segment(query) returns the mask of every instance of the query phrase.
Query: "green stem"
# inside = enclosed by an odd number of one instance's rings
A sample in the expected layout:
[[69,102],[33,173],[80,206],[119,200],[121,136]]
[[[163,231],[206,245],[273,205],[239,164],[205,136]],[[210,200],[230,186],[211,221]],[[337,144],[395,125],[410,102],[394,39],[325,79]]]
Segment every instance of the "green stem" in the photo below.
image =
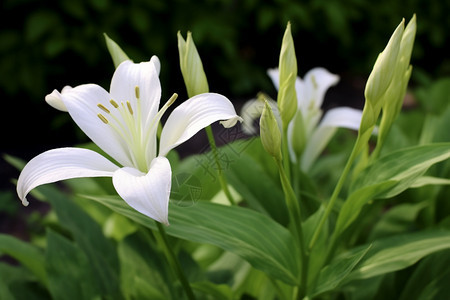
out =
[[170,265],[180,281],[183,288],[189,300],[194,300],[196,299],[194,294],[189,283],[177,258],[169,243],[168,238],[163,225],[155,220],[159,232],[159,236],[157,233],[155,236],[158,242],[163,248],[164,253]]
[[354,146],[351,154],[346,164],[342,173],[327,205],[326,210],[319,223],[315,230],[309,245],[309,249],[311,250],[315,244],[323,227],[325,222],[328,218],[332,210],[345,181],[347,177],[353,163],[359,153],[361,148],[360,145],[361,144],[359,136]]
[[299,298],[303,297],[306,293],[307,284],[308,258],[304,242],[304,238],[302,226],[301,213],[299,203],[296,195],[293,190],[289,180],[284,170],[282,163],[278,160],[276,160],[280,175],[280,178],[285,196],[287,206],[290,218],[290,220],[292,223],[290,227],[298,245],[300,251],[301,263],[301,280],[299,288]]
[[286,173],[287,178],[290,183],[291,181],[291,174],[290,157],[288,144],[287,129],[286,127],[286,130],[283,130],[282,147],[283,166]]
[[215,160],[218,176],[220,185],[226,196],[231,205],[236,205],[236,202],[233,197],[228,187],[228,185],[225,177],[219,160],[219,156],[214,137],[212,130],[210,126],[207,126],[205,129],[211,149],[212,152]]

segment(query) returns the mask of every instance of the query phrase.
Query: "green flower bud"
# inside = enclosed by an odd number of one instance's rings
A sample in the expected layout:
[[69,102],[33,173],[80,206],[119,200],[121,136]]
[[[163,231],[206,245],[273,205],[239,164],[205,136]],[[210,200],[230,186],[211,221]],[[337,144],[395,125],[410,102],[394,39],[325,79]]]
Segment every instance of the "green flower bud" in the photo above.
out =
[[121,63],[126,60],[131,60],[115,41],[113,41],[105,32],[104,34],[105,39],[107,47],[107,48],[112,58],[115,68],[117,68],[120,64]]
[[383,142],[393,123],[400,112],[407,87],[412,70],[412,66],[410,64],[410,59],[415,36],[416,28],[415,15],[411,20],[404,31],[399,49],[398,59],[396,65],[394,76],[383,98],[384,98],[382,108],[383,112],[380,127],[378,139],[380,144]]
[[291,32],[291,26],[289,22],[284,34],[280,53],[279,64],[279,88],[277,101],[283,126],[283,130],[286,130],[289,123],[297,110],[297,97],[295,87],[295,83],[297,76],[297,63],[293,39]]
[[278,161],[281,161],[282,157],[281,146],[281,133],[276,119],[271,108],[269,103],[266,100],[264,106],[260,120],[260,135],[262,144],[265,150]]
[[306,131],[305,124],[302,112],[298,110],[291,122],[292,123],[291,142],[293,152],[294,152],[297,159],[300,159],[301,155],[302,155],[304,150],[307,143],[308,136]]
[[204,93],[209,92],[208,82],[203,68],[202,62],[198,53],[196,47],[192,38],[191,32],[188,32],[186,42],[179,31],[177,35],[178,39],[178,45],[180,62],[180,66],[183,77],[187,90],[188,96],[192,97],[196,95]]
[[[373,106],[376,108],[382,105],[383,96],[388,88],[396,70],[399,51],[404,29],[404,19],[393,33],[384,51],[380,53],[375,63],[372,71],[368,79],[365,90],[365,95],[366,101],[371,101]],[[376,115],[375,119],[377,119]]]

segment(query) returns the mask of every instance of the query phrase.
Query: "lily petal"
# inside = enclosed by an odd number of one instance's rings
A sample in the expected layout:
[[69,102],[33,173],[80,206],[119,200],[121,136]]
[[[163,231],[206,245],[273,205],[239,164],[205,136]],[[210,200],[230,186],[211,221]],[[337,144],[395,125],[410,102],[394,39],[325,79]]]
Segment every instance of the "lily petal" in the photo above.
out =
[[222,124],[226,127],[234,126],[237,121],[243,121],[236,113],[232,103],[225,97],[219,94],[211,93],[205,93],[193,97],[183,103],[174,109],[168,118],[163,128],[161,135],[159,156],[164,156],[172,149],[190,138],[203,128],[219,120],[228,120]]
[[130,157],[128,148],[125,141],[121,138],[113,127],[106,124],[98,117],[99,113],[103,113],[108,117],[106,113],[101,110],[98,106],[100,104],[104,107],[108,107],[112,110],[110,102],[111,97],[108,92],[98,85],[92,84],[86,84],[75,87],[61,94],[64,103],[70,115],[75,122],[89,138],[103,150],[124,166],[134,166]]
[[114,173],[113,180],[113,184],[116,190],[125,202],[133,208],[143,214],[161,223],[168,225],[168,207],[171,185],[171,169],[169,161],[164,157],[158,157],[152,160],[150,169],[147,174],[143,173],[136,169],[127,167],[119,169]]
[[356,109],[349,107],[337,107],[327,111],[319,125],[319,127],[325,126],[332,127],[338,127],[351,129],[358,130],[361,122],[362,114],[362,110]]
[[72,178],[93,177],[112,177],[114,172],[119,168],[117,166],[101,155],[91,150],[79,148],[59,148],[44,152],[30,160],[21,173],[18,179],[17,186],[17,193],[24,206],[29,205],[26,197],[29,192],[36,187],[45,184]]
[[323,102],[326,91],[332,86],[337,84],[339,80],[339,76],[331,73],[324,68],[318,67],[312,69],[305,74],[304,81],[304,85],[306,94],[303,99],[301,108],[306,109],[309,107],[314,107],[318,109],[320,108]]
[[315,129],[306,145],[301,161],[301,167],[303,171],[307,171],[321,153],[335,133],[338,127],[358,130],[361,121],[362,111],[360,110],[348,107],[338,107],[327,111],[327,112],[317,128]]
[[112,78],[110,89],[111,97],[116,101],[129,101],[134,111],[138,111],[137,103],[136,86],[139,90],[138,95],[140,99],[140,108],[142,116],[142,128],[147,128],[149,123],[152,121],[158,110],[161,96],[161,87],[158,75],[159,60],[153,57],[150,61],[137,64],[128,60],[121,63],[117,68]]
[[61,94],[68,91],[73,88],[69,86],[65,86],[62,90],[61,93],[57,90],[53,90],[51,94],[46,95],[45,100],[49,105],[58,110],[62,111],[67,112],[67,109],[62,99],[62,98]]
[[277,68],[272,68],[267,70],[267,74],[271,79],[277,91],[279,90],[279,69]]

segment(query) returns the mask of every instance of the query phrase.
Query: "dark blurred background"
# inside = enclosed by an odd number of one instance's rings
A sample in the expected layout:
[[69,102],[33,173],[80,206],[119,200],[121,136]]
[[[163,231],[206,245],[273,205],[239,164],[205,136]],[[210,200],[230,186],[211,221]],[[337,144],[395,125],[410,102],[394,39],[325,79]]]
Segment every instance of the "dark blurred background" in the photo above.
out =
[[[127,54],[137,62],[147,60],[153,55],[159,56],[162,64],[161,79],[163,90],[162,102],[166,100],[176,91],[182,100],[187,98],[179,67],[176,32],[180,30],[186,37],[186,31],[190,30],[202,58],[211,90],[226,95],[238,106],[261,90],[275,96],[275,91],[266,73],[267,68],[277,66],[281,41],[287,22],[291,21],[295,43],[300,77],[312,67],[322,66],[341,76],[341,83],[330,91],[331,96],[324,105],[342,105],[362,106],[364,84],[379,51],[383,49],[389,37],[404,16],[408,20],[417,13],[418,30],[412,60],[414,70],[411,85],[418,84],[425,78],[438,78],[450,74],[450,17],[450,1],[390,0],[367,1],[361,0],[320,0],[300,1],[278,0],[267,1],[247,0],[136,0],[126,1],[104,0],[61,0],[55,1],[33,0],[2,0],[0,14],[0,81],[2,138],[0,152],[28,160],[39,153],[49,149],[88,141],[66,114],[53,109],[45,103],[44,97],[54,89],[60,90],[64,85],[74,86],[84,83],[97,83],[108,89],[114,67],[104,42],[104,32],[121,45]],[[13,189],[10,179],[18,176],[18,172],[2,160],[0,164],[0,186],[2,198]]]

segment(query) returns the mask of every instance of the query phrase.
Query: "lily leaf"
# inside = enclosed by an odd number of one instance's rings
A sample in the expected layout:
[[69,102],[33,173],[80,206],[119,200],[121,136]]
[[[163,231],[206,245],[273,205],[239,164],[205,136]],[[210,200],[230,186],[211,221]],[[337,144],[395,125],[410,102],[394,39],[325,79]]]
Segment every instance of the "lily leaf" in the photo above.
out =
[[[435,252],[446,249],[450,249],[450,232],[442,230],[431,230],[421,232],[399,235],[375,241],[372,247],[367,254],[348,277],[345,282],[373,277],[403,269],[412,265],[424,257]],[[349,252],[350,257],[368,246],[362,246]]]
[[47,284],[47,274],[45,269],[44,256],[43,251],[35,246],[20,240],[16,238],[9,235],[0,234],[0,258],[2,254],[9,255],[18,261],[27,268],[36,276],[39,281],[45,285]]
[[390,198],[402,192],[415,184],[432,165],[450,158],[450,143],[438,143],[412,147],[393,152],[379,159],[359,174],[357,179],[353,185],[351,194],[344,203],[342,207],[337,221],[335,234],[340,234],[356,219],[363,206],[370,201],[376,199]]
[[[288,230],[268,217],[252,210],[240,207],[222,205],[200,201],[189,207],[182,207],[170,204],[169,225],[166,230],[169,235],[194,242],[211,244],[233,253],[248,261],[253,267],[264,272],[274,279],[278,279],[292,285],[297,285],[299,274],[299,259],[295,252],[296,246],[293,238]],[[148,228],[157,229],[154,221],[129,207],[123,200],[116,196],[84,196],[100,203]]]

